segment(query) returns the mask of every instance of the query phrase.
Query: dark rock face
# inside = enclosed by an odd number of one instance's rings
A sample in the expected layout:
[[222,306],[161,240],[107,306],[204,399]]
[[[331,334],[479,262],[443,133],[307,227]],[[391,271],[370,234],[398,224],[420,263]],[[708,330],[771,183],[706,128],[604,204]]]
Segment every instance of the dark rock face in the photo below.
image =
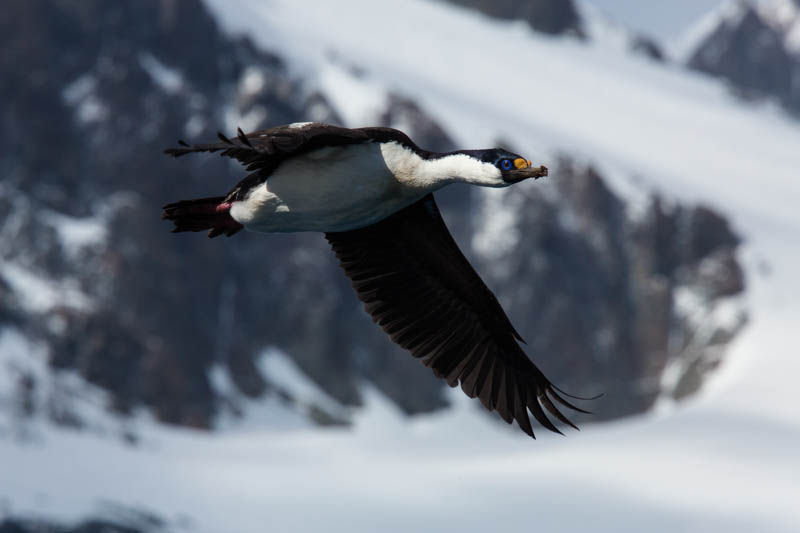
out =
[[448,0],[453,3],[476,9],[489,16],[506,20],[521,19],[527,21],[534,30],[550,34],[562,34],[569,33],[579,36],[583,36],[579,16],[572,0]]
[[146,533],[150,531],[159,531],[159,529],[142,529],[118,524],[104,520],[88,520],[72,526],[67,526],[39,520],[20,520],[8,519],[0,522],[0,533]]
[[[4,102],[2,136],[24,146],[3,160],[11,169],[6,192],[14,201],[11,215],[27,217],[14,240],[34,244],[36,256],[15,258],[45,279],[74,279],[93,302],[90,309],[69,307],[53,310],[64,324],[60,332],[42,331],[51,347],[51,361],[56,367],[77,368],[86,379],[114,392],[115,407],[122,411],[141,403],[152,407],[163,421],[200,426],[208,425],[214,402],[204,371],[213,359],[215,334],[207,319],[216,320],[220,278],[208,278],[226,267],[216,250],[194,251],[166,235],[158,219],[158,207],[180,187],[190,194],[228,174],[222,161],[207,162],[202,173],[159,156],[176,134],[212,136],[212,126],[220,123],[219,109],[229,106],[237,84],[252,69],[285,79],[279,59],[256,51],[245,41],[234,42],[224,39],[199,1],[183,0],[175,2],[140,2],[125,4],[98,2],[10,2],[25,23],[4,34],[5,40],[30,42],[26,68],[7,68],[18,85]],[[106,245],[86,250],[72,262],[37,213],[46,209],[77,218],[108,211]],[[304,116],[304,102],[285,97],[292,91],[275,82],[235,110],[242,114],[257,103],[269,108],[273,119],[283,123]],[[184,261],[202,267],[185,276]],[[126,201],[113,200],[123,190]],[[171,71],[167,64],[178,65],[179,72]],[[31,199],[20,203],[21,194]]]
[[738,7],[739,11],[724,19],[697,47],[688,60],[688,67],[727,80],[742,97],[772,97],[794,113],[800,112],[800,86],[795,81],[800,75],[800,55],[786,45],[787,29],[767,18],[754,7],[742,2]]
[[73,524],[66,524],[44,519],[7,517],[0,521],[0,533],[157,533],[180,528],[189,524],[179,523],[171,524],[154,514],[124,507],[108,504],[102,516],[87,518]]
[[[161,204],[180,199],[222,194],[245,174],[240,167],[214,156],[172,160],[160,154],[180,136],[192,141],[213,138],[216,128],[232,133],[237,125],[250,129],[302,120],[340,121],[323,93],[304,90],[301,81],[290,78],[282,59],[222,34],[198,0],[153,0],[136,2],[8,0],[0,40],[0,139],[3,143],[0,190],[0,330],[11,326],[45,349],[52,371],[69,370],[110,392],[111,408],[123,414],[144,406],[164,422],[210,428],[222,401],[208,378],[211,369],[221,365],[244,396],[255,397],[278,387],[259,374],[253,359],[266,345],[280,348],[333,397],[346,404],[359,404],[358,383],[368,379],[409,413],[442,407],[441,383],[371,323],[320,234],[262,235],[243,232],[230,239],[207,240],[203,235],[171,235],[159,217]],[[468,243],[482,228],[477,213],[485,195],[465,186],[452,186],[436,195],[455,236],[498,294],[530,345],[529,353],[558,383],[577,392],[607,391],[601,414],[609,418],[647,409],[659,391],[658,380],[665,366],[685,353],[672,345],[684,333],[693,355],[681,382],[681,394],[691,393],[710,364],[708,344],[691,341],[692,323],[677,309],[676,290],[690,287],[705,306],[742,291],[742,277],[734,252],[738,242],[721,216],[708,208],[665,207],[655,199],[644,220],[629,221],[623,201],[611,192],[600,175],[565,163],[554,177],[557,198],[537,192],[529,201],[511,206],[522,240],[497,262]],[[407,96],[393,94],[377,121],[401,127],[424,147],[444,151],[455,148],[448,135]],[[33,373],[16,374],[20,417],[42,412],[59,423],[81,428],[81,418],[59,401],[40,401],[42,385]],[[730,331],[712,337],[720,347],[734,334]],[[507,275],[494,272],[501,263]]]
[[378,119],[381,124],[405,131],[409,129],[416,129],[415,141],[418,145],[435,152],[448,152],[456,149],[454,143],[443,129],[424,112],[413,100],[400,94],[390,92],[386,109]]

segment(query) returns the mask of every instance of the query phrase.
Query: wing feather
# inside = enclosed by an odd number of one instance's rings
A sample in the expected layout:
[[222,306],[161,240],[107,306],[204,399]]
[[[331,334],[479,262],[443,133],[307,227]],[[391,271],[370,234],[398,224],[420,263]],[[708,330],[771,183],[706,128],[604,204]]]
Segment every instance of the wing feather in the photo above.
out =
[[551,398],[565,407],[584,412],[562,398],[551,383],[523,352],[519,344],[520,338],[497,300],[463,256],[445,226],[432,195],[376,224],[354,231],[325,234],[367,311],[392,339],[453,386],[460,382],[463,391],[470,397],[478,397],[487,410],[495,410],[508,424],[515,420],[523,431],[533,437],[529,413],[546,429],[561,433],[545,413],[548,412],[562,423],[575,427],[556,407]]
[[176,157],[199,152],[219,153],[223,156],[235,159],[244,165],[250,174],[235,186],[226,197],[226,201],[234,201],[242,199],[252,188],[265,181],[284,160],[325,147],[340,146],[373,142],[383,142],[394,141],[409,147],[420,153],[426,153],[414,144],[407,135],[396,129],[380,127],[358,128],[351,129],[320,123],[310,123],[301,126],[285,125],[246,134],[238,128],[236,137],[230,138],[218,131],[219,142],[213,143],[191,145],[182,140],[178,141],[179,147],[165,150],[166,154]]

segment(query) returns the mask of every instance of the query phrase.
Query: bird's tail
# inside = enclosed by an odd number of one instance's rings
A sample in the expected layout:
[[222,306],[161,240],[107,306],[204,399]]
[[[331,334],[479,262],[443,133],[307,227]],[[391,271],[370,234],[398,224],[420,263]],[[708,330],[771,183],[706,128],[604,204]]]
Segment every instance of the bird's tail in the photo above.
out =
[[244,227],[230,216],[231,203],[225,201],[224,197],[207,198],[181,201],[165,205],[163,208],[162,219],[171,220],[174,224],[173,233],[189,231],[195,232],[209,230],[208,237],[212,238],[222,234],[232,236]]

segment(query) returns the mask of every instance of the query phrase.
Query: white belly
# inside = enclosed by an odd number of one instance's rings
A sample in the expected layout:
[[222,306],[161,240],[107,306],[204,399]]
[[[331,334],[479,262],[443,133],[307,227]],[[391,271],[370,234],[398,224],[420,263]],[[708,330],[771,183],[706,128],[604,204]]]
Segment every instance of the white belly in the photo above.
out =
[[429,188],[410,185],[399,172],[399,177],[388,168],[379,144],[372,143],[332,148],[324,148],[284,162],[269,177],[267,181],[256,188],[245,200],[233,203],[230,213],[235,220],[251,230],[264,232],[333,231],[345,231],[366,226],[380,220],[413,203],[429,192]]

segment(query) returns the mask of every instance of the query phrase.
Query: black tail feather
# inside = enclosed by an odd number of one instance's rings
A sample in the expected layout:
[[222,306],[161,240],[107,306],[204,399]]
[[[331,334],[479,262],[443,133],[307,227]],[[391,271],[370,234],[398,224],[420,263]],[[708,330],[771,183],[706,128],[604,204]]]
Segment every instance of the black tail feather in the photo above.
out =
[[229,211],[230,205],[224,202],[225,197],[212,197],[192,200],[185,200],[168,204],[163,207],[162,219],[171,220],[174,224],[173,233],[177,233],[190,231],[195,232],[209,230],[208,235],[211,238],[221,235],[232,236],[244,227],[232,218]]

